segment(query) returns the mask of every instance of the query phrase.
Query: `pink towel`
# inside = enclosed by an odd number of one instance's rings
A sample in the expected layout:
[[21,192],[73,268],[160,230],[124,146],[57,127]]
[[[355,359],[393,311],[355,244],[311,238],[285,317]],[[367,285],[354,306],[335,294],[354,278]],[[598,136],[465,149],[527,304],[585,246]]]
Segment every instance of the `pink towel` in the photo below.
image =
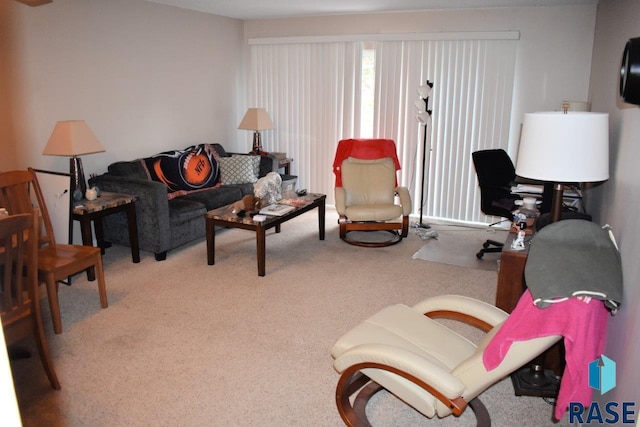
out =
[[487,370],[495,369],[502,361],[513,342],[552,335],[562,335],[564,338],[566,366],[562,377],[555,410],[555,418],[560,420],[568,408],[570,402],[580,402],[586,407],[592,402],[592,390],[588,384],[588,365],[602,354],[604,344],[609,313],[602,301],[586,297],[570,298],[566,301],[552,304],[548,307],[541,309],[534,305],[530,291],[526,290],[514,310],[484,351],[483,362]]
[[389,139],[347,139],[339,141],[333,165],[333,170],[336,177],[335,187],[342,187],[341,172],[341,166],[343,161],[349,157],[366,160],[374,160],[389,157],[394,161],[396,171],[400,169],[400,164],[397,156],[395,142]]

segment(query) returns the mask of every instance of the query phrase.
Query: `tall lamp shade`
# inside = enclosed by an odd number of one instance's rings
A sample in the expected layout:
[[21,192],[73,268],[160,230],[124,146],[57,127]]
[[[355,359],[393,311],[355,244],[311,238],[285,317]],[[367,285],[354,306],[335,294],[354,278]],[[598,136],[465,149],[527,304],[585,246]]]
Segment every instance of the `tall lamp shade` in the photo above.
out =
[[249,108],[238,127],[238,129],[253,130],[254,134],[252,152],[258,154],[262,152],[261,139],[260,131],[274,129],[275,127],[266,109],[262,108]]
[[609,145],[608,114],[602,113],[567,111],[569,112],[539,112],[525,114],[516,166],[516,174],[521,177],[554,183],[554,191],[551,216],[552,222],[560,219],[563,185],[567,183],[600,182],[609,179]]
[[85,121],[81,120],[58,121],[44,149],[43,155],[61,156],[70,157],[70,171],[72,180],[71,187],[72,197],[77,200],[85,194],[86,188],[86,183],[81,160],[78,156],[83,155],[104,152],[104,148],[93,133]]

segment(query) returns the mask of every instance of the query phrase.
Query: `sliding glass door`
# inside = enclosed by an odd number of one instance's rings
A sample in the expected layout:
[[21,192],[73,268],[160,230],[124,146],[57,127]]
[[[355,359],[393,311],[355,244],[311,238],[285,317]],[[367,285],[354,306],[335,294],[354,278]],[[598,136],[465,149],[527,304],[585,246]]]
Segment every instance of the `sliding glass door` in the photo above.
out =
[[[467,223],[486,223],[492,221],[480,212],[479,192],[470,153],[479,149],[507,147],[517,44],[517,32],[422,35],[419,40],[402,40],[402,35],[396,35],[393,40],[384,40],[384,36],[361,36],[362,40],[335,41],[280,38],[276,40],[258,39],[251,42],[251,58],[249,86],[249,106],[267,108],[277,128],[262,135],[266,151],[283,152],[294,158],[293,173],[299,176],[298,185],[328,195],[328,203],[333,203],[333,176],[331,167],[338,140],[346,138],[372,137],[395,139],[402,166],[400,181],[410,189],[414,203],[414,214],[419,213],[421,188],[424,183],[424,218],[437,218]],[[427,125],[426,163],[422,164],[424,127],[417,122],[414,101],[419,99],[416,88],[428,80],[434,82],[429,108],[433,110],[432,119]]]

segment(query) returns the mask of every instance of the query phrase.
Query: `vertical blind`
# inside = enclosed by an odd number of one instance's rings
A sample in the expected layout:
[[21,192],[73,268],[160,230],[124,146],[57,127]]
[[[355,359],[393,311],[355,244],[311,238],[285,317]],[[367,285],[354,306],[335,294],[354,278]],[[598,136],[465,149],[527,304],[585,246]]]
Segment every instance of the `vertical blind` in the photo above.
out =
[[[471,156],[472,151],[491,148],[507,148],[508,144],[515,64],[516,40],[433,40],[429,41],[381,42],[377,44],[376,54],[377,78],[375,127],[373,135],[389,137],[396,140],[402,168],[401,182],[413,190],[414,212],[419,212],[421,185],[424,185],[425,198],[423,209],[425,217],[467,222],[487,223],[493,220],[480,212],[480,197]],[[427,135],[426,162],[422,166],[424,129],[415,118],[417,111],[413,103],[420,99],[415,89],[428,80],[435,83],[429,101],[429,109],[433,110],[431,121],[426,125]],[[422,167],[426,167],[425,181],[421,183]]]
[[[480,212],[480,197],[471,157],[473,151],[490,148],[507,148],[508,142],[517,41],[513,39],[457,39],[451,40],[412,40],[374,41],[376,67],[373,136],[395,139],[401,164],[400,183],[409,187],[414,203],[414,214],[419,211],[422,168],[426,166],[424,216],[470,223],[487,223],[493,221]],[[337,143],[341,138],[359,138],[362,43],[356,41],[280,42],[252,44],[249,92],[251,106],[267,108],[277,129],[262,135],[266,151],[285,152],[294,159],[293,173],[299,176],[299,185],[328,195],[328,203],[333,203],[333,176],[331,167]],[[428,80],[435,82],[428,108],[433,110],[432,120],[427,126],[428,143],[426,161],[422,166],[423,134],[424,128],[416,122],[414,101],[418,99],[416,88]]]
[[251,50],[250,106],[267,108],[276,128],[273,132],[263,132],[264,150],[274,152],[286,152],[289,157],[293,158],[292,173],[298,176],[298,187],[326,194],[332,204],[334,181],[332,170],[333,157],[339,140],[358,136],[360,116],[360,81],[361,43],[297,43],[253,46]]

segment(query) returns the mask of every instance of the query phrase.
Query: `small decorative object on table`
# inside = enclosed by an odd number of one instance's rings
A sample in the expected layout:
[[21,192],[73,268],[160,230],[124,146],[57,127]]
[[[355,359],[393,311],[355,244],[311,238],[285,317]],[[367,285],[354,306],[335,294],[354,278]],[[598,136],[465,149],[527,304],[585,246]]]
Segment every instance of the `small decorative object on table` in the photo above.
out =
[[281,216],[294,210],[296,207],[284,204],[273,204],[261,209],[259,213],[264,215]]
[[[518,232],[517,238],[513,241],[511,245],[511,249],[520,251],[525,249],[525,239],[527,224],[525,219],[519,219],[518,223],[521,230]],[[517,213],[516,218],[518,215],[522,215]]]
[[252,216],[257,213],[260,209],[262,205],[261,200],[257,197],[253,195],[245,195],[242,199],[232,204],[232,212],[234,213],[239,217]]
[[85,193],[85,198],[90,201],[91,201],[95,200],[98,196],[98,194],[95,188],[88,188]]
[[282,180],[279,174],[274,172],[269,172],[267,175],[259,179],[254,185],[254,195],[263,200],[263,204],[268,205],[275,204],[278,200],[282,198],[282,191],[281,186]]

